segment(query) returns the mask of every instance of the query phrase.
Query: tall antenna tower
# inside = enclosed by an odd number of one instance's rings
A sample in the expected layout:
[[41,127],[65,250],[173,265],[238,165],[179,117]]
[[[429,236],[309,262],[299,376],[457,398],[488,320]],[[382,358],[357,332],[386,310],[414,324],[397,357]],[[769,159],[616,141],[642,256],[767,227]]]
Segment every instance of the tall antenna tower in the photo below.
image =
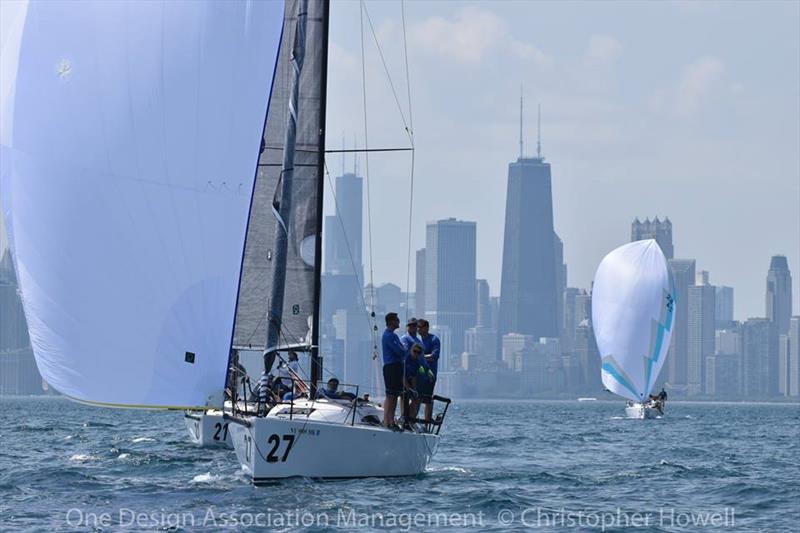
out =
[[541,105],[539,102],[538,106],[537,123],[537,158],[542,159],[541,150]]
[[524,154],[523,127],[523,88],[521,84],[520,91],[520,119],[519,142],[519,158],[522,159]]

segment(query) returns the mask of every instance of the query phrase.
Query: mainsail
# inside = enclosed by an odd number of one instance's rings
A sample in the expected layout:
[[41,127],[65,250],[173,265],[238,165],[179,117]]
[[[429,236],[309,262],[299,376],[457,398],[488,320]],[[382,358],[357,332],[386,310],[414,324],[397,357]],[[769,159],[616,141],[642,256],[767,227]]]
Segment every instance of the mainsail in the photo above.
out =
[[592,323],[602,362],[601,369],[603,383],[610,391],[634,401],[647,400],[667,354],[674,322],[674,288],[665,256],[654,239],[629,243],[610,252],[601,262],[595,276],[592,294]]
[[272,2],[30,2],[3,30],[0,149],[3,208],[37,364],[45,380],[61,392],[82,401],[123,406],[166,407],[200,407],[224,385],[247,217],[262,131],[283,23],[283,4]]
[[[316,306],[317,277],[314,270],[319,268],[318,245],[321,211],[322,164],[324,155],[324,97],[328,2],[319,1],[287,0],[282,40],[272,88],[260,159],[250,211],[235,322],[233,348],[247,350],[265,350],[267,346],[269,315],[277,267],[285,271],[277,276],[284,283],[282,312],[276,314],[280,322],[280,333],[277,346],[298,345],[310,346]],[[302,67],[299,72],[297,109],[291,109],[296,122],[294,135],[291,179],[288,192],[281,181],[290,115],[290,103],[294,86],[296,62],[292,61],[295,53],[302,53]],[[276,248],[276,231],[285,231],[288,235],[285,257],[279,257]],[[298,27],[305,28],[305,39],[295,38]],[[280,205],[284,197],[292,198],[290,209]],[[298,21],[298,13],[306,10],[305,21]]]

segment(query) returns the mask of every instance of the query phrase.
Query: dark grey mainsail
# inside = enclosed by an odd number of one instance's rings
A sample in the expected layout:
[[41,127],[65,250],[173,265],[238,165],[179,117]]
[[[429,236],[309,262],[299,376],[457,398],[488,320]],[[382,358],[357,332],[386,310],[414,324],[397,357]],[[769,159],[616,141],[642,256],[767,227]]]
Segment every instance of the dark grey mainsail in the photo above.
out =
[[[315,323],[318,295],[319,240],[324,146],[324,104],[328,2],[315,0],[286,0],[283,32],[264,131],[262,150],[253,193],[246,238],[234,328],[233,348],[241,350],[266,350],[270,318],[278,326],[277,347],[313,344],[312,327]],[[292,59],[295,52],[302,52],[302,65],[298,82],[297,107],[291,112],[296,118],[292,157],[286,160],[285,144],[290,140],[290,105],[298,62]],[[283,282],[283,305],[270,312],[276,281]],[[276,244],[285,224],[286,238],[285,254]],[[305,21],[298,25],[298,15],[307,6]],[[281,180],[281,174],[287,170],[291,172],[290,179]],[[295,33],[305,26],[305,39]]]

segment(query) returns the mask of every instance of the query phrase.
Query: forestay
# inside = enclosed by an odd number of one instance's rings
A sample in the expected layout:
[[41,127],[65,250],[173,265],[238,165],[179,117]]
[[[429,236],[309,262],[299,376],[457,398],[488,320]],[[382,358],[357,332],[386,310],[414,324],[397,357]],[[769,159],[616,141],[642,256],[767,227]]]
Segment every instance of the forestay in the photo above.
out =
[[620,247],[608,254],[601,262],[595,276],[592,294],[592,322],[602,362],[601,370],[603,384],[611,391],[630,400],[639,401],[647,399],[667,355],[674,321],[674,290],[670,272],[664,254],[653,239],[633,242]]
[[[319,226],[319,193],[322,176],[320,164],[324,149],[321,144],[323,118],[321,100],[324,89],[323,62],[326,51],[324,18],[328,2],[309,1],[305,26],[306,36],[303,45],[303,64],[300,75],[293,162],[294,166],[289,195],[293,199],[288,214],[283,221],[288,233],[284,282],[284,294],[279,345],[309,345],[311,338],[310,332],[315,306],[314,297],[317,230]],[[268,315],[276,255],[275,245],[276,227],[279,223],[275,211],[281,198],[280,181],[294,73],[291,60],[297,26],[298,0],[287,0],[283,34],[269,106],[270,110],[264,131],[262,152],[251,207],[236,316],[233,346],[240,349],[264,350],[266,346]]]
[[224,386],[248,210],[283,19],[282,2],[203,2],[199,1],[111,2],[20,3],[14,16],[3,22],[1,135],[3,207],[37,364],[44,379],[61,392],[81,401],[124,406],[165,407],[199,407]]

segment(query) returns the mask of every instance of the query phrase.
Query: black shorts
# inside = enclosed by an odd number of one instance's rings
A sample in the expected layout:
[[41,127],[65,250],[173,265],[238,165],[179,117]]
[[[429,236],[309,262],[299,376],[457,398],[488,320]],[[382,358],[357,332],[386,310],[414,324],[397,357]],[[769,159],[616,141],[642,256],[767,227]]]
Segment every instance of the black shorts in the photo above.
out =
[[403,390],[403,366],[401,362],[396,362],[383,365],[383,372],[386,394],[388,396],[399,396]]
[[426,379],[419,387],[420,399],[421,403],[426,404],[433,404],[433,393],[435,385],[435,379],[432,381]]

